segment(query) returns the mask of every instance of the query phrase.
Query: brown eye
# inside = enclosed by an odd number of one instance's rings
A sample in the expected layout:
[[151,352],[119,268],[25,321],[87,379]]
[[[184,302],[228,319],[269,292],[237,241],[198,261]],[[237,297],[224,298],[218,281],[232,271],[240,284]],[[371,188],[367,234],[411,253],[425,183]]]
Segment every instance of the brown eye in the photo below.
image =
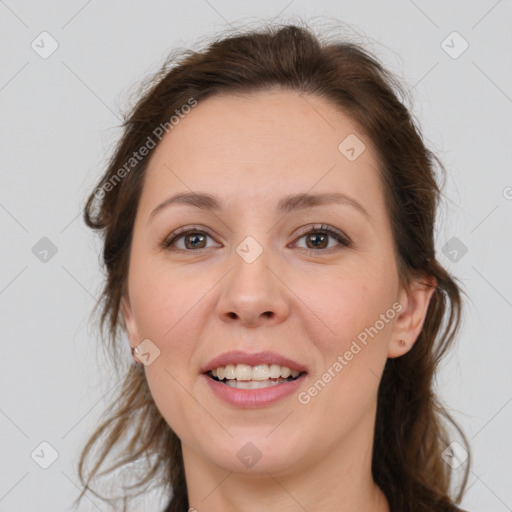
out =
[[334,230],[328,227],[323,226],[311,229],[305,233],[302,234],[299,239],[306,239],[306,247],[302,247],[305,249],[312,250],[317,250],[321,252],[324,250],[336,248],[334,247],[329,247],[329,238],[334,239],[340,245],[348,248],[351,244],[350,240],[340,232]]
[[[165,240],[162,246],[165,249],[180,251],[190,252],[207,248],[206,246],[207,238],[211,238],[208,233],[195,229],[185,229],[171,234],[169,238]],[[178,246],[177,246],[178,242],[182,243]]]
[[[172,233],[162,244],[163,248],[171,251],[184,252],[191,252],[200,251],[212,247],[207,245],[207,238],[213,239],[207,232],[194,228],[185,228]],[[302,239],[306,239],[306,247],[302,247],[303,249],[312,250],[316,252],[329,252],[338,247],[329,246],[329,239],[334,239],[338,244],[338,246],[347,247],[351,246],[351,240],[342,233],[327,226],[321,226],[309,230],[301,234],[298,240]]]
[[[206,235],[199,233],[195,233],[187,235],[183,236],[185,242],[184,243],[186,248],[189,249],[193,249],[204,248],[205,246]],[[187,245],[190,244],[190,247]]]
[[306,236],[306,240],[310,241],[312,245],[308,244],[308,248],[324,249],[327,248],[329,235],[322,233],[313,233]]

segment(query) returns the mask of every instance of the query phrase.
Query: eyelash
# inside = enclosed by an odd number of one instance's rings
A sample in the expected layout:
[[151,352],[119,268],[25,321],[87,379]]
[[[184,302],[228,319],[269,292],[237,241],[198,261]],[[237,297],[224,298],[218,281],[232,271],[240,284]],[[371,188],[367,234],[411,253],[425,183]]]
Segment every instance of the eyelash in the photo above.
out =
[[[173,243],[189,234],[199,234],[208,236],[212,238],[207,232],[196,227],[190,227],[182,228],[172,233],[162,242],[161,247],[164,249],[175,252],[183,252],[194,253],[206,250],[205,248],[199,249],[181,249],[171,248]],[[352,243],[350,239],[342,233],[326,225],[322,225],[319,227],[314,227],[300,233],[297,239],[298,240],[308,235],[317,234],[327,234],[331,236],[343,247],[351,247]],[[322,249],[308,249],[302,248],[303,250],[317,252],[325,252],[329,253],[336,248]]]

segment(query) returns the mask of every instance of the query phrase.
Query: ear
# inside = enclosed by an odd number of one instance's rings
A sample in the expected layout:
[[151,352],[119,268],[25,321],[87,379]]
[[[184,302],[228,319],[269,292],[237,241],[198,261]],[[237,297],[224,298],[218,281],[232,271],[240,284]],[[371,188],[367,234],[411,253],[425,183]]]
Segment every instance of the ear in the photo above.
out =
[[401,289],[399,300],[403,308],[396,321],[393,329],[392,338],[388,350],[388,358],[394,358],[399,357],[407,353],[412,347],[416,341],[420,333],[424,323],[431,298],[436,289],[437,282],[434,276],[421,276],[420,278],[412,280],[406,287]]
[[[139,344],[139,339],[136,324],[128,297],[125,294],[121,299],[120,305],[121,313],[123,318],[128,339],[131,347],[136,348]],[[135,357],[131,349],[132,358],[136,363],[140,363]]]

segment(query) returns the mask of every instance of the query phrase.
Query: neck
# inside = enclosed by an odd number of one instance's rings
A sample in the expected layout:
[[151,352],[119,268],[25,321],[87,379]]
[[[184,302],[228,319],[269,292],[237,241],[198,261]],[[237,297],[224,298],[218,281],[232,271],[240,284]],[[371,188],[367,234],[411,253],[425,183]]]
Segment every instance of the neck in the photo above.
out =
[[182,446],[184,459],[190,510],[200,512],[215,512],[221,510],[228,512],[260,512],[263,508],[268,512],[295,512],[299,511],[318,512],[328,510],[335,510],[339,512],[358,512],[362,510],[370,512],[389,512],[390,508],[385,495],[372,479],[371,465],[374,429],[355,428],[345,441],[334,446],[324,446],[321,455],[302,464],[295,464],[284,471],[279,472],[263,468],[257,473],[247,474],[238,473],[220,468],[186,445]]
[[296,512],[300,511],[317,512],[334,509],[338,512],[359,512],[363,510],[370,512],[389,512],[390,508],[383,492],[374,482],[362,482],[357,486],[352,486],[352,478],[338,479],[336,487],[325,483],[321,486],[309,476],[304,479],[289,479],[270,474],[265,477],[249,477],[227,472],[217,481],[211,482],[200,492],[194,487],[189,490],[189,511],[194,512],[215,512],[221,510],[228,512],[259,512],[263,509],[267,512]]

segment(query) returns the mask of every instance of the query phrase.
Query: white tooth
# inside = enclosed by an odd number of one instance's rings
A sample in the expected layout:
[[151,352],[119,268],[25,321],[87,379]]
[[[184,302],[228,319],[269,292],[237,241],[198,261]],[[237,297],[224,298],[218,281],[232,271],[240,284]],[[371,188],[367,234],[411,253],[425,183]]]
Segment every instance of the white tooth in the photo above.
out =
[[252,377],[252,368],[250,365],[242,364],[237,364],[235,373],[236,375],[236,379],[239,381],[250,381]]
[[272,378],[280,378],[281,374],[281,366],[276,364],[271,364],[269,370],[269,377]]
[[281,369],[281,377],[283,378],[287,378],[289,377],[291,372],[290,368],[282,366]]
[[212,372],[213,376],[216,377],[217,377],[217,369],[213,369]]
[[224,368],[224,375],[226,379],[235,379],[236,377],[235,369],[235,365],[229,364]]
[[262,365],[257,365],[253,367],[252,368],[252,380],[255,381],[263,381],[268,380],[269,376],[269,368],[267,364],[260,364]]
[[217,377],[219,380],[223,380],[225,376],[225,374],[224,376],[225,371],[224,367],[221,367],[217,368]]
[[300,373],[301,372],[295,371],[291,371],[291,372],[290,376],[294,378],[298,377]]
[[257,389],[269,387],[275,385],[282,383],[279,381],[273,381],[269,380],[263,381],[247,381],[229,380],[224,383],[232,388],[243,389]]

